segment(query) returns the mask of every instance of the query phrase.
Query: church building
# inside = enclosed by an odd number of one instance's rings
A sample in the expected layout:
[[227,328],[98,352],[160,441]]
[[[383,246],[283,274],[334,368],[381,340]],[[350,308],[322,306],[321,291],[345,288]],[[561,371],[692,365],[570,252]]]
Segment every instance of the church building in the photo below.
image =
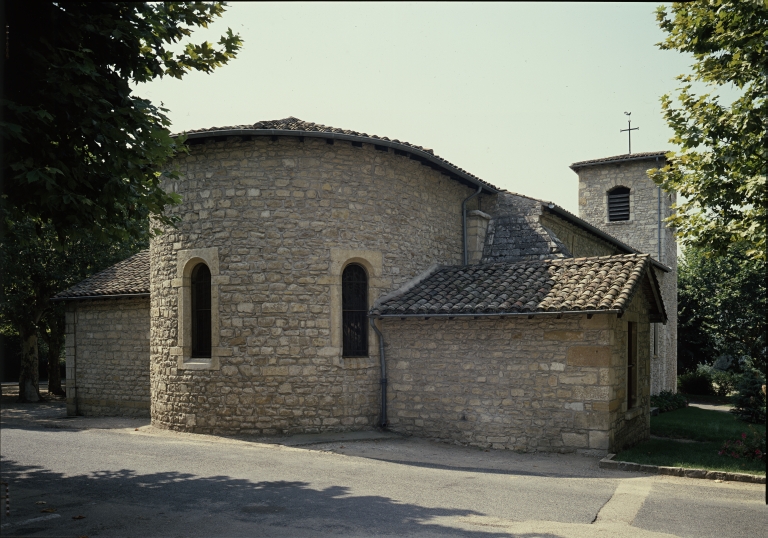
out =
[[288,119],[188,132],[189,152],[174,159],[180,178],[164,180],[163,189],[179,194],[183,202],[167,210],[180,221],[152,240],[150,247],[56,296],[67,303],[67,406],[69,414],[150,416],[153,426],[196,433],[274,435],[383,428],[422,437],[476,446],[528,451],[613,452],[649,437],[649,395],[676,387],[676,247],[673,233],[664,223],[674,201],[647,178],[646,170],[664,165],[664,152],[631,154],[572,163],[579,180],[579,217],[551,202],[507,192],[435,155],[432,150],[397,140]]

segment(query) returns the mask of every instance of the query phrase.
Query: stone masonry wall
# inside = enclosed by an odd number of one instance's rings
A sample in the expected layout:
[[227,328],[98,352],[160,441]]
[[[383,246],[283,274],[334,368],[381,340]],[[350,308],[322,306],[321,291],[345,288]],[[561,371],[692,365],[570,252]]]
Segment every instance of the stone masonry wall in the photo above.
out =
[[609,243],[551,214],[543,214],[540,220],[542,226],[550,232],[562,242],[569,253],[575,258],[604,256],[624,253]]
[[[659,331],[650,341],[652,360],[652,393],[656,394],[663,390],[676,391],[677,360],[677,246],[673,229],[667,227],[663,220],[672,214],[671,206],[676,200],[675,194],[662,193],[659,213],[659,189],[646,175],[647,170],[664,164],[663,158],[658,162],[652,159],[621,163],[608,163],[579,169],[579,216],[592,224],[642,252],[647,253],[673,270],[667,274],[655,268],[668,318],[667,325],[655,324],[653,331]],[[608,222],[607,209],[607,191],[616,186],[630,187],[630,221]],[[661,219],[661,249],[659,249],[659,219]]]
[[550,235],[540,222],[542,212],[541,201],[510,193],[502,192],[495,195],[482,197],[481,207],[492,217],[486,231],[482,263],[547,259],[569,257],[569,253],[564,251],[564,246],[557,238]]
[[[649,431],[640,418],[628,424],[626,418],[626,321],[606,313],[588,319],[586,315],[567,315],[558,320],[554,317],[479,319],[383,320],[389,382],[389,422],[392,430],[449,442],[522,451],[597,451],[617,450],[626,443],[648,437]],[[638,336],[645,353],[638,357],[642,386],[640,407],[633,416],[648,417],[648,325],[646,317]],[[642,297],[633,302],[643,306]]]
[[[346,142],[294,137],[260,137],[250,141],[230,140],[199,145],[176,161],[182,178],[163,187],[183,196],[183,203],[171,210],[183,219],[178,227],[151,241],[152,338],[151,359],[152,420],[157,426],[206,433],[247,433],[270,434],[362,429],[374,425],[379,412],[379,374],[377,340],[370,330],[368,357],[341,357],[341,342],[334,340],[334,287],[341,283],[334,273],[333,252],[361,251],[381,262],[377,274],[368,275],[376,296],[396,289],[432,265],[462,262],[461,201],[475,191],[416,161],[364,143],[360,148]],[[220,269],[219,300],[220,369],[180,370],[170,349],[178,345],[178,294],[172,283],[177,276],[177,251],[216,247]]]
[[66,356],[67,368],[67,407],[69,415],[106,416],[118,415],[148,417],[150,408],[149,351],[150,312],[149,298],[130,298],[132,299],[75,301],[69,304],[67,312]]

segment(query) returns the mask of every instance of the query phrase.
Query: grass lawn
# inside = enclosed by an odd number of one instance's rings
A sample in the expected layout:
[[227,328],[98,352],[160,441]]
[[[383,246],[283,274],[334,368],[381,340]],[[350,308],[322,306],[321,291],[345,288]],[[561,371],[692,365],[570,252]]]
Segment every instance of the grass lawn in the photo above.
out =
[[721,405],[731,407],[733,406],[732,400],[730,396],[702,395],[692,395],[684,394],[685,398],[692,403],[696,403],[716,405]]
[[651,434],[656,436],[699,441],[710,441],[722,443],[728,439],[736,439],[744,432],[749,432],[749,426],[764,435],[766,428],[764,424],[753,424],[739,420],[735,415],[726,412],[702,409],[697,407],[686,407],[669,412],[661,413],[655,417],[651,417]]
[[[763,462],[741,460],[725,456],[719,456],[718,452],[725,440],[739,438],[742,432],[749,432],[749,425],[765,436],[765,425],[747,423],[739,420],[732,414],[719,411],[688,407],[651,417],[651,435],[670,438],[669,439],[651,439],[619,453],[615,459],[621,461],[628,461],[642,464],[703,469],[731,472],[742,472],[762,475],[766,474],[766,466]],[[697,442],[680,442],[671,439],[688,439]]]

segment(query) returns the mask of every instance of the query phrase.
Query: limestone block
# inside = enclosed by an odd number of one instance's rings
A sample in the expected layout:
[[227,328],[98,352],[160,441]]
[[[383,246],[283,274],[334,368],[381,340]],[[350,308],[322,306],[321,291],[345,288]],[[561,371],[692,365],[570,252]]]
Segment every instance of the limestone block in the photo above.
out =
[[556,330],[544,331],[544,340],[569,341],[582,341],[584,338],[584,333],[580,331]]
[[583,448],[588,446],[588,439],[587,434],[577,433],[563,433],[561,434],[563,445],[571,447]]
[[607,450],[609,447],[609,435],[607,431],[591,430],[589,432],[589,448],[596,449],[600,449]]
[[607,367],[611,365],[612,348],[607,346],[570,346],[566,352],[567,362],[568,365],[576,366],[599,367]]

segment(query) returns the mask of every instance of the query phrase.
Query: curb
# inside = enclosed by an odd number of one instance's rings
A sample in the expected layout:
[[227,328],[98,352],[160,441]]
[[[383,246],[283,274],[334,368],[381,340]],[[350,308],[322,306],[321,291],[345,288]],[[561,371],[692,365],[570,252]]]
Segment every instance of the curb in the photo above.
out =
[[702,469],[693,469],[678,467],[671,467],[639,464],[631,462],[618,461],[612,460],[617,454],[609,454],[599,462],[599,468],[604,469],[666,475],[691,478],[742,482],[762,484],[766,484],[766,477],[742,473],[737,473],[717,471],[710,471]]

